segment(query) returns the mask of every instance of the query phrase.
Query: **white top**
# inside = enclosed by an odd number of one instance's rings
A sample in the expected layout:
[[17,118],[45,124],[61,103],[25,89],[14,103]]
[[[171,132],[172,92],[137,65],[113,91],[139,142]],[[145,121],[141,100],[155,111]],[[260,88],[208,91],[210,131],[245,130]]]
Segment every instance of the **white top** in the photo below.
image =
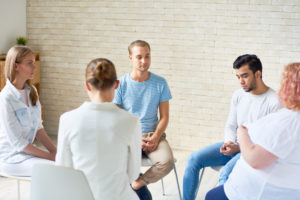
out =
[[253,200],[278,199],[284,199],[293,200],[300,199],[300,158],[299,154],[300,150],[300,112],[296,112],[286,109],[282,109],[263,118],[248,127],[250,138],[254,144],[258,144],[268,151],[277,156],[278,158],[272,165],[264,169],[258,170],[254,169],[245,161],[243,157],[238,161],[224,186],[225,192],[228,198],[232,200]]
[[225,130],[225,134],[224,143],[229,141],[236,142],[237,138],[236,132],[238,127],[242,125],[246,126],[251,123],[262,117],[279,109],[282,107],[279,102],[278,96],[273,89],[269,88],[269,90],[263,94],[259,95],[254,95],[248,92],[246,92],[242,89],[237,90],[233,95],[231,102],[231,106],[229,115],[226,123]]
[[28,106],[23,102],[21,93],[14,86],[8,79],[5,86],[0,94],[0,162],[11,163],[19,163],[34,156],[27,154],[23,151],[25,147],[29,144],[33,143],[35,136],[37,131],[43,128],[41,116],[41,106],[38,100],[35,106],[31,106],[31,101],[29,97],[30,92],[30,88],[26,83],[25,85],[26,95]]
[[61,116],[59,126],[57,154],[56,159],[56,164],[75,168],[83,171],[87,178],[96,200],[105,199],[114,200],[127,199],[138,200],[137,196],[130,186],[130,183],[138,178],[141,164],[141,127],[138,118],[124,110],[119,108],[114,103],[98,103],[86,102],[76,109],[65,113]]

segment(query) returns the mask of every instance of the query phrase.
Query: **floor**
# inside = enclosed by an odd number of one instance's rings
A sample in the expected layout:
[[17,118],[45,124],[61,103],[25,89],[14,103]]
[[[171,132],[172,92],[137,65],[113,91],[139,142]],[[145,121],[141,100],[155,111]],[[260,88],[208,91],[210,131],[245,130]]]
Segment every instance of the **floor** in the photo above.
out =
[[[152,194],[154,200],[178,200],[179,198],[176,180],[174,174],[174,170],[163,179],[165,188],[166,195],[162,195],[162,189],[161,182],[154,183],[149,185],[148,187]],[[17,200],[17,180],[8,179],[0,176],[0,200]],[[218,177],[218,173],[213,170],[208,168],[205,173],[203,180],[198,193],[197,200],[201,199],[202,200],[208,190],[216,185]],[[174,150],[174,156],[177,160],[176,165],[177,172],[181,190],[182,190],[182,182],[186,161],[188,157],[191,152],[187,151],[178,150]],[[24,181],[20,183],[21,196],[21,200],[29,200],[30,192],[30,182],[24,182]],[[146,168],[142,168],[142,171],[146,170]]]

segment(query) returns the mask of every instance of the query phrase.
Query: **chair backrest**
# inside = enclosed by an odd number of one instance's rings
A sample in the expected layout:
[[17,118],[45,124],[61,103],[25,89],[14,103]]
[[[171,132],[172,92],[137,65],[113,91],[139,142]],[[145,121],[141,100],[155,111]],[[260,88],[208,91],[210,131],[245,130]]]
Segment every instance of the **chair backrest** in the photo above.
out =
[[30,200],[94,200],[92,192],[90,188],[87,180],[83,172],[79,170],[76,170],[71,168],[52,165],[40,164],[34,165],[31,185],[31,189]]

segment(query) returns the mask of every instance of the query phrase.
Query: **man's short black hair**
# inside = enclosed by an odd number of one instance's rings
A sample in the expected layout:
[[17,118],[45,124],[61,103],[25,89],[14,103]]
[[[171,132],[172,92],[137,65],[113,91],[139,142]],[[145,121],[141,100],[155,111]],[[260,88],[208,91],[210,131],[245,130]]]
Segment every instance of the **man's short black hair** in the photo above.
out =
[[257,71],[261,71],[262,73],[262,64],[260,60],[256,55],[252,54],[245,54],[240,56],[234,61],[233,66],[234,69],[238,69],[242,66],[246,64],[248,65],[250,70],[254,73]]

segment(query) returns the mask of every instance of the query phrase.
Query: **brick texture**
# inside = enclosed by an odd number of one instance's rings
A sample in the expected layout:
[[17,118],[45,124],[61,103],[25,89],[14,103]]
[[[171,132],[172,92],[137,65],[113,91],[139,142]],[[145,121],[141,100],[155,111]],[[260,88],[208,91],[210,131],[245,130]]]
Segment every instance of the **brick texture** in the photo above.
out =
[[247,53],[254,53],[260,57],[264,67],[263,78],[266,84],[277,90],[279,86],[280,76],[283,66],[290,62],[299,61],[300,49],[300,2],[296,0],[163,0],[159,1],[137,0],[27,0],[27,34],[30,46],[41,55],[41,100],[44,106],[45,114],[45,129],[50,134],[57,134],[59,117],[63,113],[80,105],[83,101],[88,100],[84,87],[84,71],[87,64],[91,59],[98,57],[104,57],[112,60],[116,64],[118,76],[121,76],[132,69],[128,57],[127,47],[130,42],[137,39],[147,40],[151,44],[152,52],[152,60],[151,71],[165,77],[171,89],[173,98],[170,102],[170,121],[167,131],[168,140],[173,148],[195,150],[211,143],[223,140],[223,131],[229,109],[232,93],[240,87],[231,66],[237,56]]

